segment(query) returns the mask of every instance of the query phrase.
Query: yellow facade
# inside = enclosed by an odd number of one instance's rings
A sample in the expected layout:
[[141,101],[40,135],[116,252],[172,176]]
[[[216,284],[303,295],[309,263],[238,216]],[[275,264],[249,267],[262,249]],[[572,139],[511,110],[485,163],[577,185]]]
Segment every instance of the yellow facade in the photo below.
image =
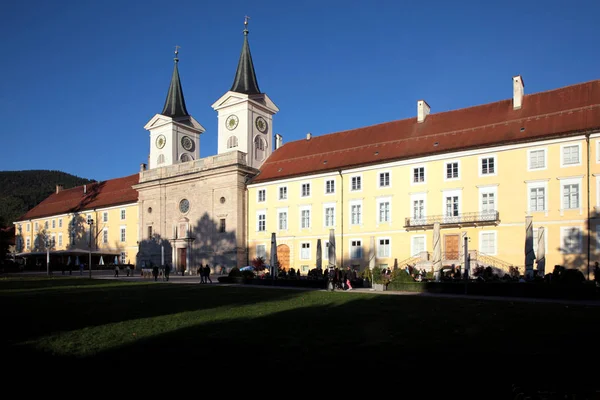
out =
[[89,217],[93,219],[92,230],[93,234],[91,250],[95,256],[103,255],[103,262],[107,264],[114,262],[114,256],[118,257],[120,263],[126,263],[135,264],[135,256],[137,252],[138,232],[138,202],[128,204],[82,211],[78,213],[63,214],[21,221],[15,224],[17,241],[22,255],[26,257],[36,253],[45,253],[49,249],[53,257],[63,254],[67,256],[70,252],[76,253],[90,250],[90,226],[88,222]]
[[[283,255],[285,266],[306,272],[316,266],[317,239],[322,239],[323,265],[327,265],[326,246],[330,228],[335,229],[337,265],[365,268],[369,265],[370,252],[375,253],[375,264],[392,267],[396,260],[400,268],[408,263],[424,265],[431,261],[433,246],[433,221],[441,222],[442,262],[447,265],[460,263],[463,259],[464,235],[468,238],[467,247],[472,261],[506,270],[511,265],[525,271],[525,216],[532,216],[534,232],[534,247],[537,254],[537,234],[540,227],[545,229],[546,274],[558,264],[588,272],[588,249],[592,263],[598,255],[596,244],[596,208],[600,205],[599,188],[600,170],[600,135],[596,132],[590,136],[588,161],[588,143],[585,135],[435,155],[426,157],[249,185],[248,247],[250,260],[259,255],[270,260],[271,232],[277,233],[278,255]],[[329,227],[326,222],[326,208],[334,208],[335,223]],[[279,213],[287,212],[287,229],[280,229]],[[334,181],[334,194],[327,194],[327,181]],[[281,188],[286,188],[287,198],[280,198]],[[306,185],[310,185],[310,194],[306,195]],[[286,254],[286,245],[289,250],[289,263]],[[370,245],[375,238],[375,249]],[[360,209],[360,222],[356,212]]]

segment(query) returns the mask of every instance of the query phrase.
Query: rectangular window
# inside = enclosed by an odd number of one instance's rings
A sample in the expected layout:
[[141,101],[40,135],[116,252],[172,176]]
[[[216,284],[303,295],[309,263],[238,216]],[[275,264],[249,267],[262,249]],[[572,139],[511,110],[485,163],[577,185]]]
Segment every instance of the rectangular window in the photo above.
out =
[[264,189],[260,189],[262,190],[258,190],[258,202],[264,202],[266,199],[266,190]]
[[310,228],[310,210],[309,210],[306,209],[301,211],[301,228]]
[[266,245],[262,244],[256,246],[256,257],[263,258],[261,259],[266,260]]
[[546,167],[545,158],[545,150],[541,149],[539,150],[533,150],[529,152],[529,168],[530,170],[539,169],[543,169]]
[[385,238],[387,239],[379,239],[379,241],[377,251],[377,257],[382,258],[390,257],[390,239]]
[[106,230],[103,230],[103,243],[106,244],[108,243],[108,230],[104,229]]
[[49,226],[48,221],[45,221],[44,224],[44,229],[46,229],[47,230]]
[[125,242],[126,240],[126,228],[122,227],[120,230],[120,236],[121,242]]
[[151,239],[152,238],[153,230],[152,226],[150,224],[148,227],[148,239]]
[[446,205],[445,216],[448,217],[458,217],[459,213],[459,200],[458,196],[448,196],[444,199],[446,200]]
[[425,251],[425,237],[424,235],[420,235],[418,236],[413,236],[411,241],[412,249],[411,247],[412,256],[418,256],[421,252]]
[[327,180],[326,183],[326,194],[331,194],[335,193],[335,181],[333,180]]
[[121,211],[120,210],[121,220],[125,220],[126,218],[126,211],[127,210],[123,209]]
[[493,157],[489,157],[485,158],[481,158],[481,175],[491,175],[495,174],[495,158]]
[[412,215],[413,219],[419,221],[419,220],[423,220],[425,217],[425,212],[424,199],[415,199],[417,200],[413,200],[413,210]]
[[459,167],[458,162],[449,162],[451,163],[446,163],[446,179],[457,179],[459,176]]
[[361,212],[362,206],[359,204],[354,204],[352,205],[351,206],[351,224],[354,225],[360,225],[362,218],[361,220],[362,210]]
[[579,208],[579,184],[564,184],[563,187],[563,193],[562,197],[563,201],[562,203],[563,209],[574,209]]
[[30,225],[28,224],[26,224],[26,232],[30,232]]
[[63,237],[62,233],[59,233],[58,238],[58,247],[62,247],[63,243]]
[[122,265],[127,263],[127,258],[126,260],[127,254],[126,252],[121,252],[120,255],[120,262]]
[[107,223],[108,221],[108,212],[103,212],[103,216],[102,219],[104,223]]
[[562,149],[563,153],[562,152],[563,158],[563,165],[568,165],[579,164],[579,145],[572,145],[568,146],[564,146]]
[[278,220],[279,230],[287,230],[288,223],[287,222],[287,212],[285,211],[281,211],[278,215]]
[[219,231],[221,233],[225,233],[226,231],[226,220],[225,218],[221,218],[220,220]]
[[305,183],[300,187],[302,188],[301,193],[302,193],[302,197],[309,197],[310,195],[310,183]]
[[301,259],[306,260],[310,259],[310,243],[302,243],[301,246]]
[[390,173],[388,172],[384,172],[379,174],[379,187],[389,187],[390,185]]
[[58,220],[58,227],[61,228],[62,228],[63,224],[62,226],[62,218]]
[[279,200],[286,200],[287,198],[287,187],[285,186],[281,187],[279,187]]
[[335,224],[334,216],[335,214],[335,208],[333,207],[326,207],[325,210],[325,226],[328,227],[333,227]]
[[362,241],[360,240],[352,240],[351,243],[351,258],[354,259],[358,259],[362,258],[362,253],[363,255],[362,248]]
[[421,183],[425,182],[425,176],[424,167],[416,167],[418,168],[413,168],[413,183]]
[[259,232],[263,232],[266,231],[266,214],[264,213],[259,213],[258,216],[258,224],[257,229]]
[[30,240],[30,238],[26,238],[26,250],[30,250],[31,245]]
[[380,202],[379,205],[379,222],[381,223],[386,222],[390,222],[390,204],[389,200],[384,202]]
[[530,190],[530,211],[545,211],[545,187],[531,187]]
[[34,232],[38,232],[38,224],[39,223],[35,222],[34,227]]
[[326,263],[329,259],[329,242],[327,241],[325,241],[322,253],[323,261],[326,261]]
[[358,191],[362,189],[362,187],[361,176],[355,176],[351,178],[351,190],[354,191]]
[[53,219],[52,222],[52,229],[55,229],[56,227],[56,220]]
[[560,249],[563,254],[576,254],[581,253],[582,247],[582,233],[580,228],[574,227],[561,227],[561,249]]
[[483,192],[481,195],[482,207],[481,209],[483,213],[492,213],[496,211],[495,194],[494,192]]
[[496,232],[480,232],[480,250],[483,254],[492,255],[496,255]]

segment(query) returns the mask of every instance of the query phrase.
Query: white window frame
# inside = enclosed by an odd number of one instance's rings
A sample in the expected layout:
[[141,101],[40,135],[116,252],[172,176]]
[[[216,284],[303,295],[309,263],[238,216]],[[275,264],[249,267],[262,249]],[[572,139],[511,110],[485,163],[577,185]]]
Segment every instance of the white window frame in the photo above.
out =
[[[377,184],[379,189],[387,189],[392,188],[392,171],[390,170],[383,170],[379,172],[377,176]],[[381,176],[384,174],[388,174],[388,185],[386,186],[382,186],[381,183]]]
[[[266,189],[264,188],[262,189],[258,189],[257,192],[257,203],[262,203],[266,202]],[[261,193],[262,195],[262,200],[261,197]]]
[[120,260],[121,264],[125,264],[127,261],[127,253],[124,251],[123,250],[120,254]]
[[102,216],[103,220],[102,221],[107,224],[109,215],[108,211],[104,211],[103,214],[103,218]]
[[266,244],[256,244],[255,255],[255,257],[262,257],[266,262],[267,258],[267,248]]
[[[411,257],[416,256],[422,251],[427,251],[427,244],[426,235],[422,234],[418,235],[411,235],[410,243],[411,247]],[[422,239],[423,241],[423,249],[419,251],[418,250],[415,245],[415,239]]]
[[[415,224],[419,224],[424,223],[427,217],[427,192],[422,192],[418,193],[411,193],[410,197],[409,212],[410,217],[412,222],[415,222]],[[423,200],[423,215],[421,219],[416,219],[414,215],[414,201],[420,201]]]
[[39,230],[39,226],[38,222],[35,222],[34,225],[34,231],[36,234]]
[[[364,253],[363,242],[362,238],[352,238],[354,239],[349,239],[349,247],[348,247],[350,251],[349,258],[352,260],[358,260],[363,258]],[[360,250],[358,256],[355,257],[354,250],[355,247],[359,248]],[[352,242],[360,242],[359,246],[354,246]]]
[[[461,163],[459,159],[453,159],[455,160],[451,160],[444,162],[444,181],[456,181],[461,179]],[[447,176],[447,168],[449,164],[454,164],[456,163],[457,165],[457,177],[453,177],[449,178]]]
[[[426,185],[427,183],[427,166],[423,164],[424,165],[419,165],[413,166],[411,167],[409,179],[410,179],[410,185]],[[423,182],[414,182],[414,175],[415,169],[419,169],[422,168],[423,170]]]
[[[323,226],[326,228],[334,228],[336,223],[336,203],[324,203],[323,206]],[[333,224],[328,226],[327,221],[327,215],[326,211],[329,207],[333,209]]]
[[[277,227],[279,231],[287,231],[289,228],[289,214],[287,206],[286,208],[278,208],[277,211]],[[281,219],[280,214],[284,214],[286,215],[285,224],[285,228],[281,228]]]
[[[478,157],[478,176],[481,177],[487,177],[496,176],[498,172],[498,158],[496,154],[486,154],[488,155],[483,155]],[[483,164],[482,166],[483,159],[488,159],[491,158],[494,160],[494,172],[492,173],[483,173]]]
[[120,226],[120,234],[119,238],[121,243],[127,242],[126,241],[126,235],[127,233],[126,226]]
[[[559,210],[562,217],[564,215],[564,211],[568,211],[579,210],[580,215],[583,213],[582,202],[583,204],[582,193],[582,177],[572,177],[568,178],[557,178],[560,182],[560,206]],[[578,207],[565,209],[563,208],[563,204],[564,186],[568,185],[578,185]]]
[[[259,210],[257,211],[256,212],[256,232],[266,232],[266,210]],[[261,230],[261,216],[263,217],[264,227],[265,228]]]
[[494,211],[498,211],[498,185],[495,185],[491,186],[484,186],[478,187],[479,191],[479,211],[481,215],[484,211],[483,206],[483,195],[492,193],[494,196]]
[[108,244],[108,239],[109,241],[108,234],[108,228],[104,228],[103,231],[103,236],[102,243],[104,244]]
[[58,235],[58,247],[62,247],[63,245],[63,235],[64,234],[60,233]]
[[[312,194],[311,182],[301,182],[300,185],[300,197],[305,198],[310,198]],[[304,185],[308,185],[308,195],[304,195],[304,189],[303,191]]]
[[[547,147],[543,147],[539,148],[535,148],[529,149],[527,151],[527,170],[528,172],[533,171],[539,171],[546,170],[548,167],[548,151]],[[535,168],[531,168],[531,154],[532,152],[536,152],[538,151],[542,151],[544,155],[544,167]]]
[[[363,226],[364,216],[363,201],[361,200],[352,200],[350,201],[349,202],[349,213],[348,215],[349,221],[348,221],[350,226]],[[358,223],[353,223],[352,212],[352,207],[354,206],[360,206],[360,212],[359,219]]]
[[312,251],[311,246],[311,242],[301,242],[299,246],[300,254],[300,259],[303,260],[311,260],[311,255]]
[[62,220],[63,222],[62,218],[59,218],[58,221],[58,227],[61,228],[62,228],[63,224],[62,226]]
[[[570,142],[572,143],[561,145],[560,150],[560,167],[563,168],[574,167],[583,165],[582,164],[582,148],[581,143],[574,143]],[[574,147],[577,146],[578,148],[578,163],[568,164],[564,164],[564,149],[568,147]]]
[[[278,200],[283,201],[288,200],[288,186],[286,185],[280,185],[282,186],[278,186],[278,192],[277,190],[278,196]],[[281,196],[282,192],[282,188],[286,196],[283,197]]]
[[[331,179],[327,178],[324,181],[324,194],[328,196],[333,195],[335,195],[336,189],[336,180],[332,178]],[[328,192],[327,190],[328,182],[332,182],[333,184],[333,190],[332,192]]]
[[[363,188],[363,183],[362,174],[354,174],[349,176],[349,184],[350,192],[362,192]],[[359,186],[357,189],[353,188],[353,184],[356,179],[358,183],[359,181]]]
[[[308,205],[307,206],[303,206],[299,207],[299,226],[300,230],[305,229],[311,229],[312,225],[312,206]],[[303,227],[303,211],[308,211],[308,217],[309,215],[308,222],[308,226]]]
[[52,229],[55,229],[56,227],[56,220],[54,219],[52,219],[52,224],[51,222]]
[[26,224],[26,232],[30,232],[30,224],[28,224],[30,223]]
[[120,220],[126,220],[126,209],[122,208],[124,209],[120,209]]
[[49,229],[49,221],[45,221],[44,224],[44,229],[47,230]]
[[[376,253],[375,251],[376,258],[382,259],[391,258],[392,250],[392,241],[391,237],[380,237],[376,238]],[[387,240],[388,242],[387,247],[388,253],[387,257],[386,255],[381,255],[381,249],[384,248],[380,242]]]
[[[582,228],[579,226],[570,226],[566,227],[562,226],[564,227],[560,227],[560,245],[559,247],[561,254],[581,254],[583,247],[583,237]],[[578,235],[578,247],[574,249],[567,249],[565,246],[565,240],[572,231],[577,231]]]
[[31,241],[29,237],[27,237],[26,240],[26,250],[30,250],[31,248]]
[[328,262],[329,260],[328,254],[329,252],[329,240],[323,240],[322,243],[322,260]]
[[[483,230],[479,232],[479,251],[484,254],[487,255],[493,256],[497,255],[498,251],[498,235],[496,230]],[[483,246],[483,236],[485,235],[493,235],[493,245],[494,247],[493,252],[484,251],[490,249],[484,249]]]
[[[548,180],[544,180],[542,181],[526,181],[527,185],[527,193],[526,191],[527,199],[527,210],[528,214],[536,213],[540,212],[544,212],[547,217],[549,209],[548,207],[549,201],[548,184]],[[530,193],[532,188],[540,188],[540,187],[544,188],[544,211],[535,210],[534,212],[531,208],[531,197]]]
[[[448,221],[454,219],[459,222],[461,217],[462,211],[462,189],[453,189],[449,190],[442,190],[442,214],[445,221]],[[446,216],[446,197],[454,197],[458,197],[458,216]]]
[[[377,225],[384,224],[392,224],[392,198],[390,197],[381,197],[376,199],[376,217]],[[380,210],[381,204],[385,203],[389,203],[389,210],[388,214],[389,216],[389,220],[387,221],[381,221],[380,218]]]

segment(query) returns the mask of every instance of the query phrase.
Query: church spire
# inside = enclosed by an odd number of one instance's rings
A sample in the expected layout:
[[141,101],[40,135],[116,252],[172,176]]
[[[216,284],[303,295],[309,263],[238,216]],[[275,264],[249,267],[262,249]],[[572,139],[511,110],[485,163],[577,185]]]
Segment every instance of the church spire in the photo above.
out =
[[244,31],[244,41],[237,69],[233,84],[230,90],[234,92],[248,94],[259,94],[260,92],[257,81],[252,59],[248,42],[248,31],[247,26],[249,17],[246,15],[244,23],[245,28]]
[[186,107],[183,93],[180,81],[178,69],[178,50],[179,46],[175,46],[174,68],[170,85],[164,107],[161,113],[162,115],[170,117],[178,117],[189,116]]

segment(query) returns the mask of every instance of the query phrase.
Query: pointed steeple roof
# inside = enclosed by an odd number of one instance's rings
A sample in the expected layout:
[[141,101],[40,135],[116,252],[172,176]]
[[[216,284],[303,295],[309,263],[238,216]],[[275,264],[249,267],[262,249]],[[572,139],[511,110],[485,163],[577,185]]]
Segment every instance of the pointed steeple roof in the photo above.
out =
[[175,63],[171,81],[164,107],[161,113],[162,115],[170,117],[180,117],[189,116],[186,107],[178,70],[178,46],[176,46],[174,62]]
[[235,77],[233,84],[230,90],[234,92],[248,94],[259,94],[261,93],[258,85],[249,46],[248,39],[248,31],[247,26],[249,17],[246,17],[244,22],[245,26],[244,33],[244,41]]

